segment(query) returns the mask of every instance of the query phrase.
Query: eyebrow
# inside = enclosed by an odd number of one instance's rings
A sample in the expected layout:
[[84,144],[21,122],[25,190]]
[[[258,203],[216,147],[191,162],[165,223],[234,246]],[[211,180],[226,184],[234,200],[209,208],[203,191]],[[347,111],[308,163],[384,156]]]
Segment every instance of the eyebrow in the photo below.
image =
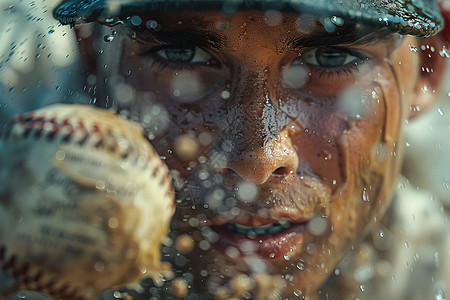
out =
[[206,31],[201,29],[191,28],[172,30],[160,29],[156,30],[150,29],[139,30],[137,31],[130,28],[136,34],[136,38],[144,42],[150,42],[171,45],[184,45],[184,44],[197,46],[201,48],[212,48],[218,50],[222,50],[224,47],[226,42],[224,38],[218,34],[210,31]]
[[393,39],[394,35],[390,32],[386,30],[375,30],[372,28],[366,28],[358,30],[353,26],[352,27],[348,27],[338,31],[329,33],[317,33],[297,38],[295,37],[288,39],[284,42],[286,48],[293,50],[297,50],[305,48],[312,48],[339,45],[365,45],[381,41],[385,41],[389,42]]
[[[376,30],[368,27],[357,30],[354,25],[339,28],[336,32],[321,32],[289,38],[281,42],[281,47],[277,46],[277,52],[283,52],[282,48],[295,51],[299,51],[306,48],[312,48],[343,45],[365,45],[381,41],[391,41],[394,35],[389,31],[385,30]],[[127,26],[129,30],[136,34],[136,38],[141,41],[149,43],[157,43],[167,45],[193,45],[207,49],[215,49],[219,51],[225,48],[226,44],[226,38],[217,33],[210,31],[195,27],[171,30],[161,28],[157,29],[141,28],[137,29]]]

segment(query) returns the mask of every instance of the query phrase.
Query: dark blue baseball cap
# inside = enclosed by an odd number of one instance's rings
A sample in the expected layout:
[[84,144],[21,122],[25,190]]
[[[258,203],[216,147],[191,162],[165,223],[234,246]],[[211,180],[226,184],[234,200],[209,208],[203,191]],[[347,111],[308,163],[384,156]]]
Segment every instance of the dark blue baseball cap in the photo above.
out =
[[141,15],[149,13],[186,11],[193,10],[220,10],[229,15],[238,10],[263,10],[292,11],[315,16],[321,18],[339,18],[344,21],[361,24],[377,28],[386,28],[394,32],[422,37],[432,36],[443,28],[444,22],[435,0],[64,0],[54,9],[54,16],[63,24],[68,24],[72,25],[96,21],[102,21],[114,18],[126,19],[134,15]]

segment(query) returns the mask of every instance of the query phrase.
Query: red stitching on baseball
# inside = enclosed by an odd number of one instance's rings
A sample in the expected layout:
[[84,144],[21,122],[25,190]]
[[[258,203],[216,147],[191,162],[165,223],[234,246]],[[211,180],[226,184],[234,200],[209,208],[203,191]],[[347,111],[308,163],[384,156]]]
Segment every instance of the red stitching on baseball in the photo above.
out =
[[[60,138],[62,142],[73,142],[81,145],[87,142],[92,135],[98,135],[99,141],[94,145],[96,148],[101,147],[112,152],[120,152],[121,157],[125,159],[134,151],[139,151],[141,148],[128,147],[122,152],[116,141],[113,129],[106,126],[100,126],[95,123],[87,127],[85,121],[81,117],[80,119],[68,117],[61,120],[54,116],[48,116],[46,112],[33,112],[25,115],[19,115],[15,117],[4,126],[0,131],[0,139],[5,139],[11,136],[11,133],[14,129],[14,134],[19,137],[33,136],[37,138],[46,138],[49,140],[56,138]],[[76,295],[80,292],[75,288],[75,290],[70,282],[65,282],[61,287],[61,282],[58,283],[58,277],[53,277],[50,281],[44,270],[34,264],[24,263],[20,264],[16,255],[7,256],[7,246],[0,245],[0,264],[3,269],[11,273],[18,281],[33,287],[39,287],[44,292],[52,292],[51,295],[57,297],[86,300],[86,296]],[[146,165],[154,166],[152,172],[152,177],[161,177],[160,182],[161,186],[166,186],[166,196],[174,192],[173,187],[170,183],[171,177],[167,174],[161,171],[167,168],[154,148],[149,147],[147,152],[141,154],[146,156],[147,161]],[[171,206],[175,206],[175,201],[173,201]],[[150,143],[146,138],[145,140]]]

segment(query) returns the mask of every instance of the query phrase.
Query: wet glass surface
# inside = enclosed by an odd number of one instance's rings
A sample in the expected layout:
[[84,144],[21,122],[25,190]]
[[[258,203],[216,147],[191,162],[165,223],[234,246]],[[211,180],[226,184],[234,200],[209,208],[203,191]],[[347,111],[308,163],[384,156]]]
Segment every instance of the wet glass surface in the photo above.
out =
[[449,259],[448,208],[450,204],[450,142],[448,51],[443,40],[415,38],[348,22],[334,15],[326,18],[291,12],[245,10],[226,15],[219,11],[146,13],[74,26],[63,26],[51,16],[56,1],[11,1],[0,4],[0,264],[0,294],[8,299],[48,299],[44,295],[20,289],[41,291],[68,299],[447,299]]

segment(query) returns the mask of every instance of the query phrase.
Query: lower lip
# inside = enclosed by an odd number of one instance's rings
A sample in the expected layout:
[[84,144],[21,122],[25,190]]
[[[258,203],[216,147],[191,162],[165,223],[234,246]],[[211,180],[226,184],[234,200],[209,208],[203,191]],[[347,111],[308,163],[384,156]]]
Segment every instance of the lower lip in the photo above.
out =
[[270,260],[281,258],[288,259],[289,257],[289,252],[298,250],[302,245],[306,223],[302,223],[298,224],[293,224],[288,228],[282,230],[282,231],[272,234],[255,235],[250,237],[248,234],[241,233],[237,233],[226,230],[219,226],[210,227],[220,236],[217,244],[221,249],[225,249],[225,254],[228,247],[233,247],[239,250],[240,256],[254,255],[254,254],[258,255],[261,259]]

